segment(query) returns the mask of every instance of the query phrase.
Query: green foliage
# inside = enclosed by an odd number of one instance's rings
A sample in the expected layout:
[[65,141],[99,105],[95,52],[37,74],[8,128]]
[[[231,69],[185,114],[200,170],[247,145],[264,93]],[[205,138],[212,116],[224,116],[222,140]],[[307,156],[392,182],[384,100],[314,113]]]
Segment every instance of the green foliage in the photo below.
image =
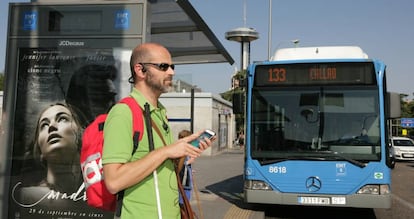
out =
[[235,93],[243,92],[242,88],[239,87],[222,93],[220,93],[220,96],[224,99],[228,101],[232,102],[234,92]]
[[231,102],[232,101],[232,97],[233,93],[242,92],[243,92],[243,84],[246,78],[246,70],[242,70],[242,71],[237,72],[233,77],[234,80],[238,80],[239,82],[239,87],[237,87],[231,90],[221,93],[220,95],[222,98]]
[[242,71],[237,72],[235,76],[233,77],[240,80],[241,79],[245,79],[246,77],[246,70],[242,70]]
[[[409,100],[408,97],[410,95],[404,94],[400,94],[401,102],[401,118],[414,118],[414,100]],[[408,133],[408,136],[414,136],[414,128],[403,128],[399,126],[398,129],[398,135],[401,135],[402,131],[402,129],[407,129]]]
[[233,90],[231,90],[221,93],[220,94],[221,97],[226,100],[231,102],[232,100],[232,98]]
[[[245,92],[244,88],[246,76],[246,70],[243,70],[238,72],[233,76],[233,80],[237,81],[239,86],[233,89],[220,94],[220,95],[222,98],[231,102],[233,101],[233,94]],[[244,127],[244,121],[245,115],[243,114],[236,114],[235,116],[237,131],[239,131],[243,129]]]
[[407,100],[408,96],[409,95],[404,94],[400,94],[401,102],[401,117],[404,118],[414,118],[414,100]]

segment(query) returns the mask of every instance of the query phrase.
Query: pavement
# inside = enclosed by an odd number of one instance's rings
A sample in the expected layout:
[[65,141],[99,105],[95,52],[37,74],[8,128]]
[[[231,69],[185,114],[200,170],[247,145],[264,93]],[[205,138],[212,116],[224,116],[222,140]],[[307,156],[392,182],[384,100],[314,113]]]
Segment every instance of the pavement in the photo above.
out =
[[191,201],[192,208],[196,212],[198,219],[256,219],[265,218],[264,212],[251,210],[252,206],[243,202],[243,176],[244,150],[239,148],[234,149],[225,149],[216,155],[210,156],[203,156],[197,159],[193,165],[193,172],[194,186]]

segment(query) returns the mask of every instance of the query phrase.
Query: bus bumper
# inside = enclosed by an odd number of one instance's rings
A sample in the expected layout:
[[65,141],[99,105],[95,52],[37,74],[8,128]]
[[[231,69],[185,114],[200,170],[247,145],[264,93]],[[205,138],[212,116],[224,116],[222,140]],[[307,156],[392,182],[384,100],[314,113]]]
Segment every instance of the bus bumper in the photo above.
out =
[[245,202],[250,203],[276,204],[285,205],[295,205],[318,206],[343,207],[368,208],[391,208],[391,194],[381,195],[356,194],[350,195],[334,195],[312,194],[286,193],[281,193],[273,191],[257,190],[250,190],[244,189],[244,196]]

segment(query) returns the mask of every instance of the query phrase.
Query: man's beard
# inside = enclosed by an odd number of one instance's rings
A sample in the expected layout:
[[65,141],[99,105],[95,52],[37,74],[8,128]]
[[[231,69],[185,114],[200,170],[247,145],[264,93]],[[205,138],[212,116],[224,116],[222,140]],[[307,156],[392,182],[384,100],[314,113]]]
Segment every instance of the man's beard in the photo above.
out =
[[[147,75],[146,80],[145,78],[146,83],[154,92],[167,93],[172,89],[172,85],[167,85],[159,83],[156,83],[156,81],[152,80],[154,78],[152,73],[148,72]],[[169,80],[172,81],[172,79]]]

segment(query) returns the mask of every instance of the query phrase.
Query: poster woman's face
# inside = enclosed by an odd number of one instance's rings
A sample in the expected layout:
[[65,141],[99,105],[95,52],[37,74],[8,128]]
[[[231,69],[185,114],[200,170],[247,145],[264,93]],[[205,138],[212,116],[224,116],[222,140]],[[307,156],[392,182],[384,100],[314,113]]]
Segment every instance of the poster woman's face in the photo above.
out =
[[64,106],[58,105],[54,105],[44,111],[39,120],[39,130],[38,143],[42,157],[48,161],[64,162],[65,160],[69,160],[73,158],[74,153],[78,153],[77,148],[77,133],[78,127],[76,123],[73,118],[72,114],[70,110]]

